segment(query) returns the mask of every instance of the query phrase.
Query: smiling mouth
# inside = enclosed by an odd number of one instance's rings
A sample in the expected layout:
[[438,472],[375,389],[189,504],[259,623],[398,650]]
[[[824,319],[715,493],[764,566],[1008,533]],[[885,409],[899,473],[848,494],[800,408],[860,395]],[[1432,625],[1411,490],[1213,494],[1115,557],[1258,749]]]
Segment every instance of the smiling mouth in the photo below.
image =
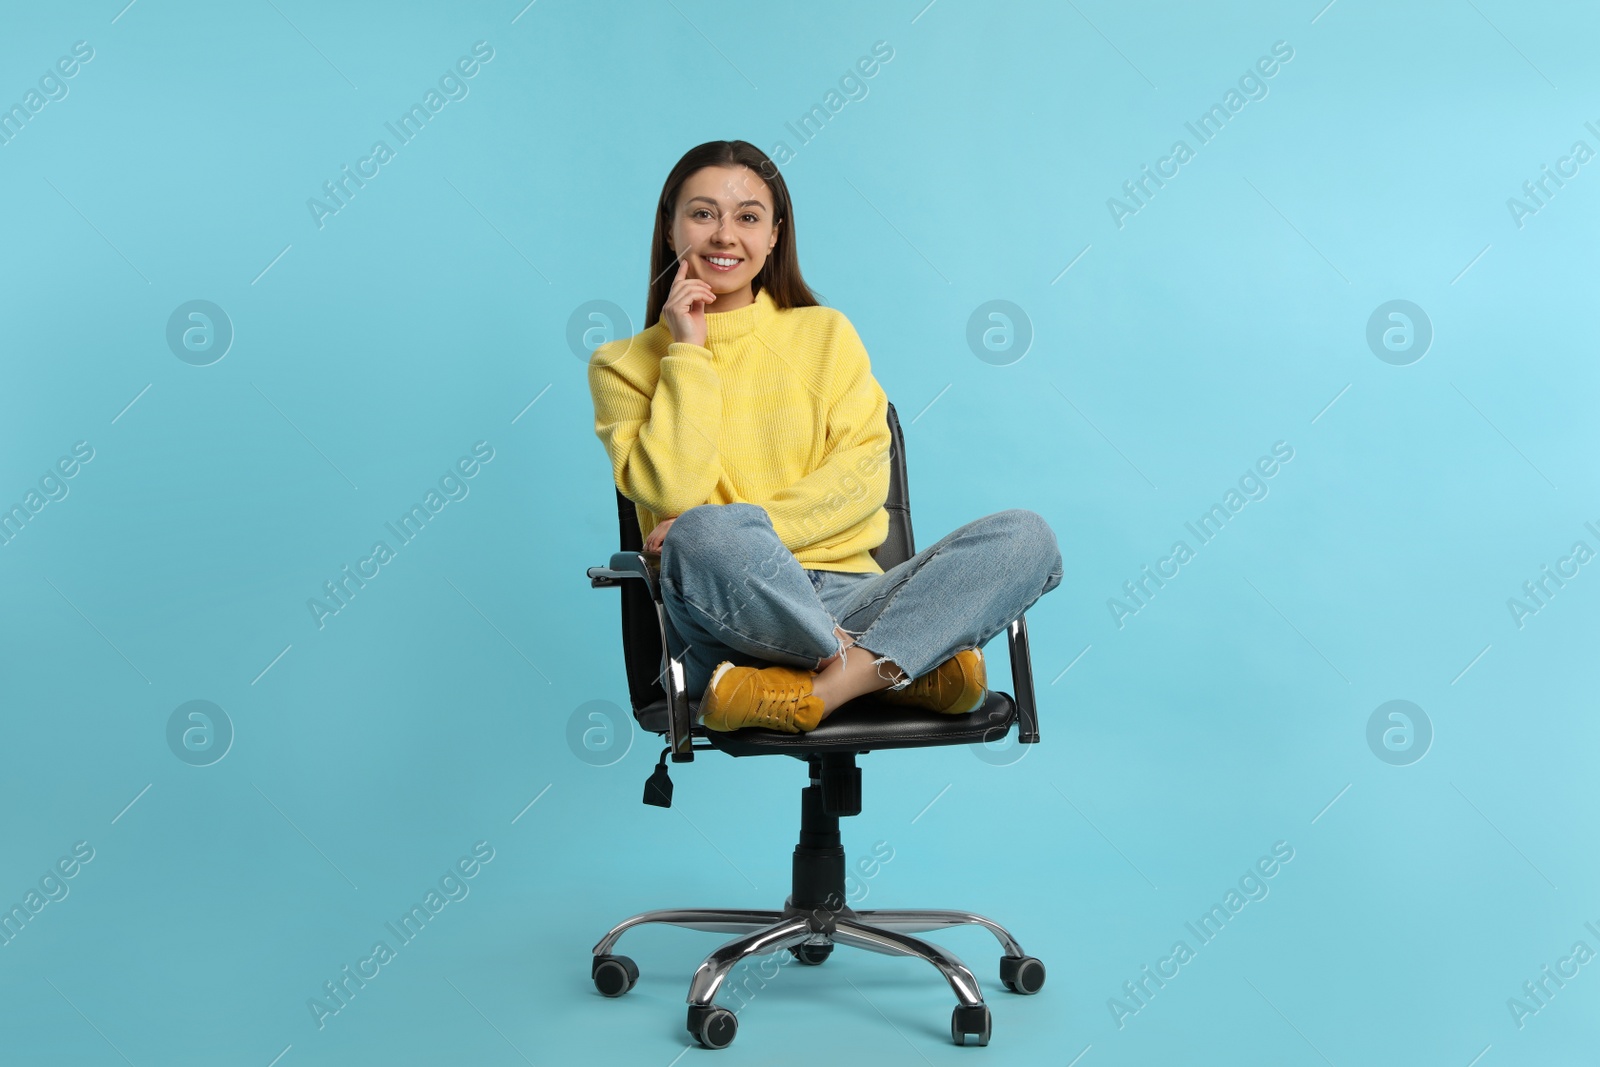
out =
[[711,256],[703,254],[700,258],[713,270],[721,272],[731,271],[739,266],[744,261],[736,257]]

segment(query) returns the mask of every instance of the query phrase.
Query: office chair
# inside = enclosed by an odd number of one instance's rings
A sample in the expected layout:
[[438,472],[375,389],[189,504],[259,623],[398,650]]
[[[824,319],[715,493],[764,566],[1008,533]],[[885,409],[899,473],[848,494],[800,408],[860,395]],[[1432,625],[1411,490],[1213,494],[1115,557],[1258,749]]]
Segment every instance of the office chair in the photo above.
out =
[[[669,626],[659,584],[659,556],[645,556],[634,503],[617,492],[621,551],[612,555],[609,566],[587,568],[592,587],[620,587],[624,657],[634,715],[641,728],[664,736],[667,745],[645,787],[644,803],[667,807],[672,801],[667,762],[690,762],[696,751],[717,750],[732,756],[787,755],[809,763],[809,784],[801,790],[801,831],[793,856],[792,891],[780,911],[713,908],[650,910],[614,926],[594,947],[591,974],[598,991],[609,997],[622,996],[634,986],[639,972],[633,961],[612,951],[624,932],[649,922],[738,935],[708,955],[691,978],[686,1027],[706,1049],[727,1048],[737,1032],[736,1014],[713,1002],[727,975],[743,958],[787,950],[803,965],[822,965],[837,944],[924,959],[940,971],[958,999],[950,1026],[954,1043],[988,1044],[992,1019],[975,974],[947,950],[910,934],[968,924],[986,927],[1001,944],[1000,982],[1021,995],[1039,992],[1046,974],[1042,962],[1025,954],[1011,934],[992,919],[965,911],[849,908],[838,820],[861,812],[861,774],[854,757],[875,750],[978,743],[1000,739],[1017,723],[1019,744],[1039,740],[1027,630],[1020,616],[1007,630],[1015,696],[991,689],[980,709],[959,716],[886,704],[869,694],[839,707],[815,729],[794,735],[755,727],[720,733],[697,725],[699,698],[686,693],[682,658],[669,655]],[[888,537],[871,555],[885,571],[915,554],[901,429],[892,403],[887,414],[891,437]]]

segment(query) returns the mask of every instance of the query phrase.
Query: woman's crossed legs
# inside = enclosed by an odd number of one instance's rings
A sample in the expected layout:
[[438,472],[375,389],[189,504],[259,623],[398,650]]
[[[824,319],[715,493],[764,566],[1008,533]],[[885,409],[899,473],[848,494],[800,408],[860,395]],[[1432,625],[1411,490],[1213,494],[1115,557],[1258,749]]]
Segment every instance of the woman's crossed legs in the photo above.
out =
[[[668,650],[683,657],[691,698],[704,692],[719,662],[756,667],[778,664],[813,672],[812,690],[823,702],[824,714],[861,695],[890,687],[903,688],[963,649],[978,649],[1062,581],[1062,561],[1053,531],[1039,514],[1021,508],[998,512],[969,523],[882,574],[807,570],[779,540],[764,509],[754,504],[699,505],[676,517],[661,548],[663,602],[681,647]],[[853,645],[873,654],[871,658],[846,654]]]

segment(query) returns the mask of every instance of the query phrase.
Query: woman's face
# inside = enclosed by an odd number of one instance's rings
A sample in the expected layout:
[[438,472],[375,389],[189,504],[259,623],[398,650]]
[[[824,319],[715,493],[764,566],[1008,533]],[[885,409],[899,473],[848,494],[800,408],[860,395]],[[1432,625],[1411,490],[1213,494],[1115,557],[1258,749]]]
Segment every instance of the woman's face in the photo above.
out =
[[713,166],[700,169],[686,179],[679,192],[669,234],[669,245],[676,256],[688,255],[690,276],[705,280],[718,297],[707,311],[727,311],[753,302],[752,283],[777,241],[779,225],[774,218],[773,199],[769,186],[752,170],[743,166]]

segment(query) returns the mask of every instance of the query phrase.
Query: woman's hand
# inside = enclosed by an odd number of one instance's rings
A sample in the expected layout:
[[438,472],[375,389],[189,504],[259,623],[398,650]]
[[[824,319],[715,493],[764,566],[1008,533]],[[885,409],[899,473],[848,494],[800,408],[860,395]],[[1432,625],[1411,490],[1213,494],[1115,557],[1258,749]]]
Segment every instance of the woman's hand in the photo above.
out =
[[675,520],[676,516],[663,519],[648,535],[644,541],[644,550],[649,554],[659,555],[667,532],[670,527]]
[[705,306],[715,301],[716,295],[707,281],[690,273],[689,264],[693,253],[684,253],[679,260],[678,270],[662,308],[660,317],[667,327],[674,342],[688,343],[704,347],[707,335],[705,319]]

